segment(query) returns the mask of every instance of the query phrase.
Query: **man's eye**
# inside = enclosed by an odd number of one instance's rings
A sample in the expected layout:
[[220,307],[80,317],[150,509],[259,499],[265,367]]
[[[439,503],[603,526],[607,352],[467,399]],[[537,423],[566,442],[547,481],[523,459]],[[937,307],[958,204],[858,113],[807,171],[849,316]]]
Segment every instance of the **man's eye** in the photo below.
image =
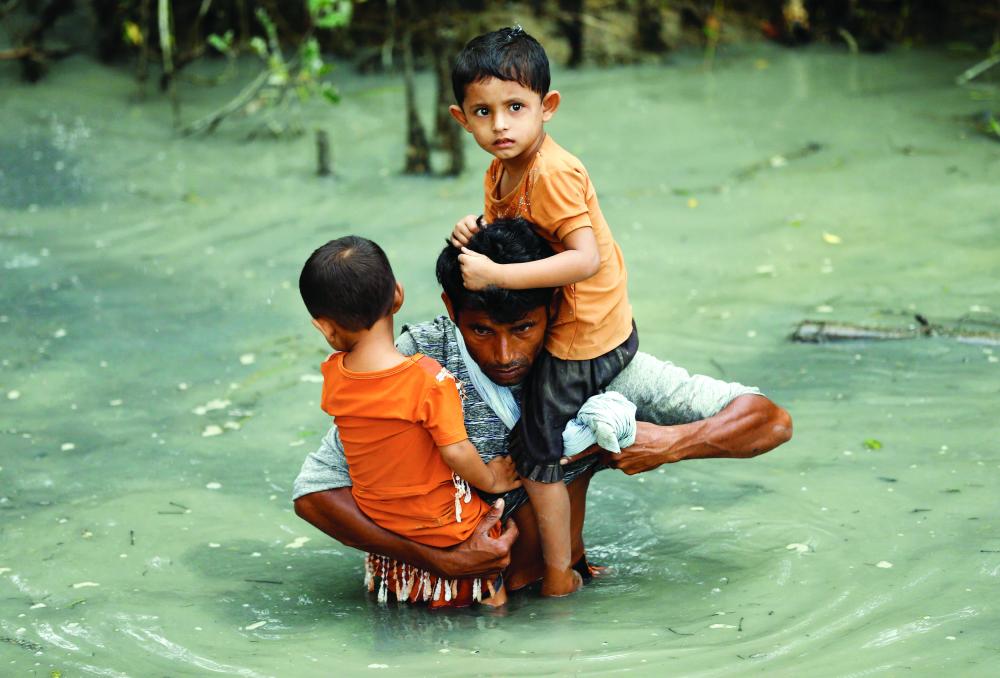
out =
[[518,325],[513,328],[514,332],[519,333],[523,333],[528,331],[534,326],[529,324],[525,324],[523,325]]
[[473,333],[477,336],[486,336],[490,334],[490,330],[483,328],[473,328]]

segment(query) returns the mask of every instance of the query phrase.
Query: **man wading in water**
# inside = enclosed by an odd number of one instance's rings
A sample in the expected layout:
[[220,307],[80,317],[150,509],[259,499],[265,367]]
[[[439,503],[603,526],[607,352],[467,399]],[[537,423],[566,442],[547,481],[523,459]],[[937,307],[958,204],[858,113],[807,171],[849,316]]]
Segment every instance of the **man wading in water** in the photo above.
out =
[[[688,373],[681,368],[640,351],[609,387],[636,405],[637,430],[634,444],[615,455],[595,448],[570,458],[564,469],[571,505],[572,560],[582,575],[590,575],[582,539],[586,494],[593,472],[614,467],[629,475],[646,472],[667,463],[700,458],[748,458],[764,453],[790,440],[793,426],[788,413],[751,387]],[[473,292],[463,287],[457,249],[448,245],[438,257],[437,274],[448,316],[404,327],[396,345],[405,356],[421,353],[436,360],[464,384],[464,417],[468,436],[485,462],[507,453],[508,435],[516,422],[518,389],[542,346],[551,310],[553,289],[511,290],[494,288]],[[293,494],[296,514],[343,544],[447,578],[471,577],[504,571],[507,590],[516,590],[539,580],[545,572],[535,517],[522,487],[507,493],[468,540],[452,548],[435,548],[406,539],[375,524],[359,508],[353,499],[346,458],[334,423],[317,451],[308,455],[295,482]],[[475,235],[467,247],[503,264],[530,262],[552,255],[550,247],[522,220],[500,220]],[[488,536],[490,529],[501,519],[506,523],[499,537]]]

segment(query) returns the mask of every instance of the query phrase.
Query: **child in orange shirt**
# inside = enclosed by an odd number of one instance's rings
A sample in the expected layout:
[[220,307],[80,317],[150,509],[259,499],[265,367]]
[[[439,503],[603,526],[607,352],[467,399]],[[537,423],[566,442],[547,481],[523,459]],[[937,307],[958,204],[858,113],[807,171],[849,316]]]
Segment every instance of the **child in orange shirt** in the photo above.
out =
[[[485,465],[465,432],[459,385],[451,374],[433,359],[422,355],[404,356],[394,346],[393,316],[403,302],[403,289],[396,281],[385,254],[377,244],[361,237],[347,236],[331,241],[314,252],[306,262],[299,279],[300,292],[317,328],[336,351],[323,365],[322,408],[336,419],[352,479],[352,493],[360,509],[382,527],[420,543],[438,547],[454,546],[468,538],[491,507],[469,488],[469,484],[495,495],[519,486],[510,457],[499,457]],[[483,598],[481,579],[444,580],[412,566],[369,554],[366,560],[366,581],[371,591],[380,578],[379,599],[384,601],[392,589],[398,600],[429,601],[432,607],[466,605]],[[502,605],[507,598],[501,582],[486,581],[487,605]]]
[[546,570],[542,586],[542,595],[566,595],[580,588],[580,576],[570,567],[569,502],[561,467],[563,429],[589,397],[605,389],[634,356],[639,344],[627,293],[627,277],[622,255],[600,210],[593,185],[583,163],[557,145],[544,131],[544,125],[555,113],[561,100],[558,91],[549,91],[550,78],[548,60],[541,45],[517,26],[485,34],[470,41],[459,55],[451,76],[457,103],[449,108],[452,115],[494,159],[485,173],[485,224],[499,218],[524,217],[551,244],[557,255],[537,262],[501,265],[463,247],[483,223],[473,215],[466,217],[455,226],[451,242],[463,251],[459,257],[465,286],[475,291],[491,285],[511,289],[561,287],[561,301],[549,328],[544,349],[536,360],[523,392],[522,416],[511,439],[511,452],[537,515]]

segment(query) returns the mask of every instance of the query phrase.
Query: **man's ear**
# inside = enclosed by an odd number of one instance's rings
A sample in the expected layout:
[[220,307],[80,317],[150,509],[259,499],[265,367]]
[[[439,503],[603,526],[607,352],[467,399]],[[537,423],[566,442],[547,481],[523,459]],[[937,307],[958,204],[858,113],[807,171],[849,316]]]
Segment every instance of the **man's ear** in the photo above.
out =
[[399,311],[404,301],[404,290],[402,284],[397,281],[395,285],[392,308],[390,313],[394,314]]
[[442,292],[441,298],[447,310],[449,317],[452,321],[452,322],[457,324],[457,321],[452,302],[446,293]]
[[471,130],[466,116],[463,110],[457,105],[451,105],[448,110],[451,115],[466,131],[471,132]]
[[542,117],[543,122],[548,122],[555,114],[561,102],[561,94],[556,90],[550,90],[542,99],[542,108],[543,112]]

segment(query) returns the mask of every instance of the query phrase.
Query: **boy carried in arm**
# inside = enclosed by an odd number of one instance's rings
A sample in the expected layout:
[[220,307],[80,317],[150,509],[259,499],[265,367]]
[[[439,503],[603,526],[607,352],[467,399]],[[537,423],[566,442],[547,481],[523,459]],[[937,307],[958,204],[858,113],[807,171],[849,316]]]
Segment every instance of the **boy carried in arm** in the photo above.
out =
[[[382,527],[420,543],[442,548],[465,542],[491,508],[468,485],[498,495],[520,485],[510,457],[498,457],[486,465],[466,435],[460,393],[461,385],[436,361],[420,354],[405,357],[394,346],[393,316],[403,303],[403,287],[396,281],[386,256],[377,244],[358,236],[345,236],[320,247],[308,259],[299,278],[300,293],[316,327],[335,351],[321,367],[323,375],[322,408],[336,420],[349,468],[354,499],[363,512]],[[431,607],[462,606],[477,600],[496,607],[507,601],[501,578],[441,579],[412,565],[369,554],[366,559],[366,583],[371,591],[378,584],[380,601],[386,601],[390,590],[399,601],[427,601]]]
[[[639,346],[627,293],[627,278],[623,257],[601,212],[593,185],[583,163],[556,144],[545,132],[544,123],[552,119],[560,103],[560,92],[551,90],[548,59],[541,45],[518,26],[481,35],[468,43],[457,58],[452,77],[457,105],[450,106],[451,115],[473,136],[479,146],[495,157],[485,174],[485,209],[481,219],[469,214],[456,225],[450,242],[463,250],[460,259],[465,286],[475,291],[491,285],[511,289],[558,287],[562,290],[546,342],[523,389],[522,416],[511,437],[510,450],[536,513],[546,570],[542,586],[542,595],[569,595],[581,586],[580,576],[570,566],[569,501],[561,467],[563,429],[589,397],[603,391],[631,360]],[[537,232],[551,244],[557,255],[539,261],[502,265],[464,247],[473,233],[499,218],[523,217],[537,226]]]

